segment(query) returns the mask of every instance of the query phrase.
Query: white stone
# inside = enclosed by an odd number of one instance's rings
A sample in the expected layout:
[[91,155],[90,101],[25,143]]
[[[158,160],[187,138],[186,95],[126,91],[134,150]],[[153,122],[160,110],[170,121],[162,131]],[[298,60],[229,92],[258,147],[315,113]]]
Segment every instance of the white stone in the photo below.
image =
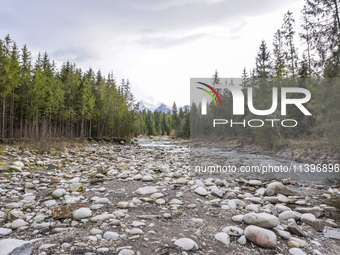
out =
[[136,190],[135,193],[140,195],[144,195],[156,193],[157,191],[157,189],[155,187],[151,186],[144,186],[146,187],[142,187]]
[[215,239],[221,242],[227,246],[231,245],[230,244],[230,239],[229,235],[224,232],[220,232],[220,233],[215,234]]
[[132,228],[134,229],[131,229],[128,233],[132,235],[135,235],[144,234],[144,232],[142,230],[137,228]]
[[148,175],[144,176],[141,180],[144,182],[146,182],[153,181],[153,180],[152,176]]
[[300,220],[301,216],[301,213],[294,211],[285,211],[279,214],[279,219],[284,221],[292,218],[292,219],[296,220]]
[[249,180],[248,183],[248,185],[255,186],[262,186],[263,184],[261,181],[257,180]]
[[30,242],[16,239],[4,239],[0,240],[0,255],[31,255],[32,249],[32,245]]
[[193,191],[196,193],[202,196],[204,196],[208,195],[208,193],[206,189],[204,187],[200,186],[198,187]]
[[300,249],[298,248],[291,248],[290,250],[289,248],[289,253],[292,255],[308,255]]
[[12,229],[4,228],[0,228],[0,237],[2,237],[8,235],[12,233]]
[[259,214],[253,213],[249,213],[245,215],[244,214],[243,221],[248,225],[253,225],[265,228],[272,228],[278,225],[279,223],[279,221],[277,217],[276,216],[265,213],[257,213]]
[[65,195],[66,193],[67,192],[63,189],[58,189],[54,191],[53,190],[52,197],[53,198],[57,199]]
[[129,249],[123,249],[117,254],[120,255],[135,255],[135,252]]
[[252,211],[256,213],[260,212],[259,211],[259,205],[253,204],[249,204],[251,205],[247,205],[246,208],[248,211]]
[[123,209],[129,208],[129,202],[121,201],[122,202],[118,202],[117,207]]
[[240,245],[245,245],[247,241],[246,242],[246,238],[243,234],[238,240],[238,243],[242,244]]
[[46,201],[43,203],[45,207],[51,207],[55,205],[57,203],[56,200],[50,200]]
[[14,220],[11,225],[12,230],[13,229],[16,229],[27,225],[28,223],[26,222],[22,219],[16,219],[18,220]]
[[196,242],[189,238],[181,238],[177,240],[176,240],[174,244],[179,247],[183,249],[184,250],[188,250],[186,251],[193,250],[198,250],[199,247],[198,246]]
[[232,216],[232,220],[236,222],[242,222],[243,220],[244,215],[234,215],[236,216]]
[[306,214],[302,214],[300,220],[305,223],[308,224],[312,224],[316,219],[316,218],[313,214],[309,213],[304,213]]
[[13,166],[17,166],[21,168],[24,167],[24,163],[20,161],[16,161],[12,163]]
[[119,234],[116,232],[108,231],[104,233],[103,237],[108,240],[118,240],[119,238]]
[[83,207],[78,209],[73,212],[73,218],[76,219],[81,219],[88,218],[92,216],[92,212],[90,208]]

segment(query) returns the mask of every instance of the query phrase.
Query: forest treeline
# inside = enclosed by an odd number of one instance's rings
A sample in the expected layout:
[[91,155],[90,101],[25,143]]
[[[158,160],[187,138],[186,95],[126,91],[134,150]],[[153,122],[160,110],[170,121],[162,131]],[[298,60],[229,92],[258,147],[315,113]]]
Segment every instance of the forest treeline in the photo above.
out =
[[[306,106],[313,116],[306,116],[296,107],[290,107],[287,111],[287,115],[281,116],[280,105],[275,112],[265,118],[270,119],[295,119],[299,125],[295,128],[285,128],[277,120],[272,128],[269,124],[261,128],[243,127],[239,125],[229,126],[223,125],[213,128],[211,124],[213,116],[222,116],[226,119],[232,119],[236,122],[240,122],[244,119],[259,119],[264,116],[257,116],[247,111],[245,116],[232,116],[232,96],[229,90],[222,91],[223,106],[215,106],[212,102],[208,108],[209,113],[206,117],[200,114],[200,105],[192,104],[191,109],[191,125],[196,128],[191,130],[193,138],[198,137],[235,137],[244,138],[248,142],[254,142],[268,148],[276,149],[284,144],[286,139],[294,139],[299,138],[303,139],[314,138],[327,141],[330,147],[340,150],[340,78],[340,15],[339,0],[306,0],[304,8],[301,12],[300,33],[296,32],[296,24],[292,12],[288,11],[284,16],[282,25],[273,36],[271,51],[264,40],[259,45],[259,50],[255,58],[255,67],[249,72],[244,68],[241,80],[229,79],[227,84],[237,84],[242,87],[244,95],[247,95],[247,88],[253,88],[253,104],[256,109],[269,109],[272,104],[272,87],[277,87],[279,91],[283,87],[299,87],[308,89],[313,97]],[[215,85],[221,83],[217,70],[212,78],[211,83]],[[298,47],[294,44],[298,36],[303,45]]]
[[[135,108],[135,104],[129,80],[117,84],[112,72],[105,77],[100,70],[96,72],[91,68],[85,71],[68,61],[58,70],[54,61],[50,59],[47,53],[39,54],[34,62],[26,44],[20,49],[8,34],[0,43],[0,138],[25,138],[42,139],[46,138],[71,137],[120,137],[140,135],[170,135],[172,130],[175,130],[177,135],[188,136],[188,125],[189,111],[183,112],[181,107],[178,112],[174,103],[173,114],[147,111],[138,112]],[[187,132],[183,131],[186,122]]]

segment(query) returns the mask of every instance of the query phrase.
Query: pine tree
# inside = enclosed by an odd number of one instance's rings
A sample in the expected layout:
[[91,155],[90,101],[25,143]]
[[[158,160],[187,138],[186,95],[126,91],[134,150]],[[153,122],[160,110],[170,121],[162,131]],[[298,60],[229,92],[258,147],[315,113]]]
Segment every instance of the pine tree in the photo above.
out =
[[179,118],[176,104],[174,101],[172,108],[172,125],[175,130],[177,130],[177,129],[179,125],[179,120],[180,122]]
[[263,78],[267,78],[270,76],[271,64],[270,53],[264,40],[263,40],[260,45],[258,55],[257,53],[256,62],[256,73],[257,77]]
[[32,71],[31,54],[26,45],[24,45],[22,49],[21,57],[21,61],[20,65],[21,69],[19,85],[18,90],[18,100],[20,116],[20,138],[27,137],[28,135],[28,124],[29,118],[28,120],[29,100],[28,93],[32,80]]
[[294,20],[292,12],[288,11],[284,16],[284,23],[283,23],[281,32],[285,40],[285,44],[287,48],[285,51],[286,60],[289,73],[290,76],[294,77],[297,73],[297,65],[298,61],[297,52],[294,43],[294,35],[295,33],[294,28],[295,20]]
[[273,77],[276,78],[282,78],[286,76],[286,68],[285,57],[283,41],[283,37],[282,33],[280,29],[278,29],[275,34],[274,36],[273,45],[274,46],[273,53],[274,60],[273,61],[274,74]]
[[[302,16],[301,17],[301,27],[303,31],[302,33],[299,33],[300,38],[303,40],[306,47],[305,51],[303,55],[303,65],[307,64],[307,73],[307,77],[310,77],[312,73],[312,60],[311,56],[312,52],[311,31],[310,24],[308,18],[308,16],[306,6],[304,6],[302,11],[301,12]],[[301,68],[305,69],[305,66]]]
[[248,87],[249,79],[245,66],[242,73],[241,82],[241,84],[242,88],[246,88]]
[[217,70],[215,70],[215,72],[213,76],[211,77],[213,77],[212,81],[212,85],[220,84],[219,72],[218,74]]

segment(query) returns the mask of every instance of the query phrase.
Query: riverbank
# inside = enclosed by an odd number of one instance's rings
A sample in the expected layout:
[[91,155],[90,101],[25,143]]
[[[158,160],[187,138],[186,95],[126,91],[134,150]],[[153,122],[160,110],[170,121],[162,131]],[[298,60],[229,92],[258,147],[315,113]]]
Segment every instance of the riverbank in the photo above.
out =
[[[204,176],[193,175],[190,171],[190,149],[186,141],[164,137],[144,138],[135,139],[135,144],[87,144],[82,146],[66,148],[43,155],[34,152],[13,147],[5,147],[1,156],[0,185],[0,247],[9,247],[15,245],[35,254],[177,254],[304,254],[337,254],[340,244],[338,232],[339,210],[332,205],[340,197],[337,192],[329,192],[330,185],[321,185],[310,187],[300,184],[298,180],[286,180],[282,183],[259,179]],[[12,243],[9,238],[27,241],[26,243]]]

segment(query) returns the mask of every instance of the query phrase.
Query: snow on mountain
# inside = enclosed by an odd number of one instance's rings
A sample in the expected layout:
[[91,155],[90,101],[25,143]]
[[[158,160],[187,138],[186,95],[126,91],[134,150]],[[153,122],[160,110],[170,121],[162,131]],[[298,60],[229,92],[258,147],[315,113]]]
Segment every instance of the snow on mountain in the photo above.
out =
[[172,110],[170,109],[171,108],[162,103],[162,104],[154,110],[154,112],[158,111],[156,112],[168,113],[172,113]]
[[[137,111],[141,111],[145,110],[145,111],[149,110],[153,112],[157,111],[158,112],[167,113],[171,113],[172,115],[172,107],[165,105],[167,104],[161,103],[158,107],[154,105],[143,100],[142,100],[138,102],[136,107]],[[186,109],[190,110],[190,106],[189,105],[185,105],[184,107],[183,105],[183,111],[187,110]]]
[[138,102],[137,105],[137,111],[141,111],[146,110],[146,111],[148,110],[153,111],[158,107],[154,105],[143,100],[142,100]]

